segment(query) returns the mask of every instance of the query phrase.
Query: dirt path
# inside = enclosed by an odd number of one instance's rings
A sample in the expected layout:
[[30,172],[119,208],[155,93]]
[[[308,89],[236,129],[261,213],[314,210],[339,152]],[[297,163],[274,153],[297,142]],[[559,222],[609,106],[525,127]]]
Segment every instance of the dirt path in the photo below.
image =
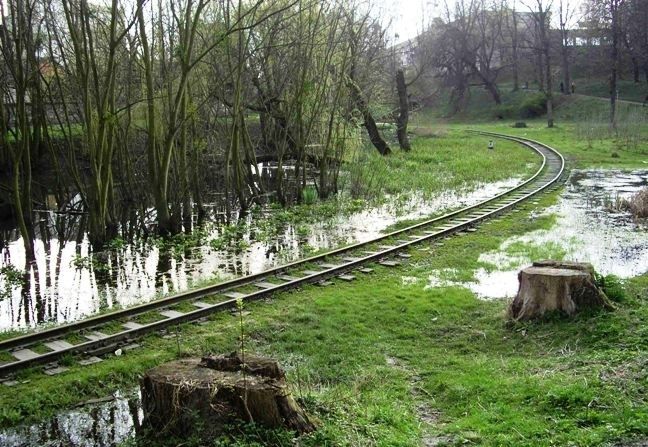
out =
[[[583,98],[592,98],[607,102],[609,102],[610,98],[589,95],[579,94],[572,94],[571,96]],[[643,106],[643,103],[636,101],[632,101],[620,99],[617,99],[617,103],[622,104],[626,104],[639,106]]]

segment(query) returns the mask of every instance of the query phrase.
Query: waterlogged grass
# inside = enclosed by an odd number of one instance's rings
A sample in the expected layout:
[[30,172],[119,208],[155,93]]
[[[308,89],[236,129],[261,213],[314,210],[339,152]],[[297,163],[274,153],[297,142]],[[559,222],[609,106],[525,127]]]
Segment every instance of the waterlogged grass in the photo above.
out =
[[[299,445],[417,446],[422,437],[444,436],[450,445],[523,446],[552,445],[596,445],[628,438],[648,436],[648,403],[645,390],[648,365],[648,274],[621,284],[625,298],[616,311],[582,315],[572,320],[551,318],[539,323],[509,325],[504,320],[505,303],[479,301],[464,287],[425,288],[430,271],[451,267],[464,279],[479,265],[479,254],[499,247],[507,238],[554,225],[551,216],[529,218],[556,200],[556,195],[545,195],[540,202],[499,221],[484,224],[480,232],[447,239],[441,244],[411,250],[412,257],[404,266],[391,269],[375,265],[375,272],[349,284],[338,280],[332,287],[308,286],[298,292],[278,294],[272,301],[245,305],[246,350],[278,358],[286,368],[296,396],[321,423],[317,432],[301,439]],[[240,331],[237,317],[227,313],[213,316],[206,326],[181,325],[178,329],[178,340],[149,336],[142,341],[142,348],[83,369],[71,362],[70,371],[54,378],[34,373],[21,377],[31,382],[3,388],[0,394],[0,426],[40,419],[89,398],[104,396],[117,389],[136,388],[139,375],[152,366],[185,355],[198,355],[208,352],[229,352],[237,348]],[[291,445],[289,434],[243,426],[231,428],[237,439],[214,441],[213,445]],[[532,247],[524,254],[542,256]],[[523,245],[516,252],[526,252]]]
[[424,196],[429,197],[445,190],[455,190],[461,188],[473,189],[480,184],[499,181],[516,176],[527,176],[539,166],[539,158],[535,154],[515,143],[502,141],[497,143],[498,151],[488,151],[488,137],[471,134],[455,129],[437,131],[430,133],[427,127],[420,125],[412,125],[412,131],[416,134],[423,135],[412,139],[412,152],[397,151],[388,157],[383,157],[373,153],[360,163],[359,172],[355,173],[361,180],[366,195],[399,194],[409,191],[418,193],[422,192]]
[[[555,216],[538,215],[538,211],[556,202],[556,194],[549,194],[517,213],[482,226],[479,232],[448,239],[443,243],[411,250],[412,257],[404,266],[393,269],[375,266],[375,272],[349,284],[338,280],[331,287],[308,286],[298,292],[277,294],[272,301],[246,304],[245,330],[247,351],[275,357],[286,367],[295,395],[320,422],[319,431],[300,440],[299,445],[417,446],[423,437],[443,439],[448,445],[525,446],[550,445],[601,445],[627,439],[648,437],[648,274],[623,282],[608,280],[618,303],[617,311],[581,315],[572,320],[553,317],[541,322],[510,325],[504,321],[506,302],[478,300],[464,287],[427,288],[430,272],[441,271],[453,281],[471,281],[475,270],[494,266],[479,260],[479,254],[497,250],[508,238],[555,225]],[[530,121],[527,129],[512,129],[508,123],[433,125],[414,119],[414,151],[383,158],[366,151],[361,168],[345,180],[379,192],[436,191],[498,180],[534,171],[538,158],[512,143],[498,141],[495,152],[486,151],[487,139],[464,132],[469,127],[527,136],[554,145],[576,166],[637,167],[647,159],[640,151],[622,146],[625,142],[602,135],[594,142],[578,137],[576,124],[559,123],[555,129],[546,129],[544,121]],[[239,344],[240,328],[236,317],[228,313],[214,315],[206,326],[180,325],[173,339],[150,336],[142,340],[140,348],[89,367],[79,367],[74,358],[66,359],[71,371],[52,378],[32,370],[21,373],[19,385],[0,388],[0,427],[44,419],[87,399],[106,396],[116,390],[137,388],[139,376],[152,366],[182,356],[232,352]],[[269,237],[287,224],[300,226],[313,219],[341,212],[339,204],[327,201],[288,210],[277,210],[275,219],[252,230]],[[226,438],[213,441],[212,445],[294,445],[290,433],[237,425]],[[507,247],[508,254],[535,259],[561,256],[560,247],[521,243]],[[348,199],[349,211],[361,209],[366,204]],[[182,440],[185,445],[205,445],[193,440]],[[231,229],[231,241],[237,241],[237,229]],[[180,241],[185,250],[194,241]],[[122,328],[104,327],[106,333]]]

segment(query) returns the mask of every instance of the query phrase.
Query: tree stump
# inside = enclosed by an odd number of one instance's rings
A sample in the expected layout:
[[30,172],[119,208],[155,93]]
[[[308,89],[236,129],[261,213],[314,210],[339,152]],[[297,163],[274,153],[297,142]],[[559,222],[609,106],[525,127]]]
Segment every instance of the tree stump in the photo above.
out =
[[168,435],[182,437],[197,433],[206,436],[212,436],[222,432],[226,425],[239,420],[258,423],[271,428],[285,427],[300,434],[313,431],[316,427],[291,396],[283,372],[275,360],[245,355],[245,364],[237,353],[226,356],[182,359],[161,365],[148,371],[140,382],[144,415],[144,426],[156,435]]
[[561,311],[569,315],[573,315],[583,309],[602,308],[613,309],[613,305],[602,290],[598,288],[595,282],[595,274],[592,264],[548,260],[536,262],[531,266],[520,271],[518,275],[519,285],[518,293],[509,308],[509,317],[517,321],[533,319],[551,311]]

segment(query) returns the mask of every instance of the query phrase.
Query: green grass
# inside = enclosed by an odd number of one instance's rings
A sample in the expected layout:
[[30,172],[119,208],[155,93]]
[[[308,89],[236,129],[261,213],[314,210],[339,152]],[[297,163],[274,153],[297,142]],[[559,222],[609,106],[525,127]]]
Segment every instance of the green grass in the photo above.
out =
[[622,169],[648,167],[648,146],[643,145],[638,147],[632,145],[628,146],[624,140],[609,136],[601,136],[590,141],[578,135],[579,124],[557,121],[556,126],[550,129],[546,127],[546,122],[541,120],[528,121],[529,127],[521,129],[513,128],[510,122],[473,124],[451,124],[454,129],[475,129],[492,131],[534,139],[550,145],[559,150],[565,157],[570,167],[587,168],[609,168]]
[[194,311],[198,309],[197,307],[188,302],[183,302],[175,305],[170,308],[172,310],[183,313],[188,313]]
[[6,363],[10,362],[15,361],[15,358],[7,351],[3,351],[5,350],[1,351],[0,352],[0,363]]
[[[631,80],[618,80],[619,99],[628,101],[643,102],[648,92],[648,87],[643,79],[639,84]],[[609,90],[609,85],[607,79],[575,79],[576,88],[576,92],[585,95],[589,95],[609,99],[610,95]]]
[[[500,221],[484,224],[480,232],[445,240],[443,246],[433,246],[430,251],[411,250],[412,257],[404,267],[393,269],[377,266],[374,274],[361,276],[363,280],[326,287],[306,286],[301,292],[279,294],[269,303],[246,304],[245,330],[248,342],[246,350],[279,358],[293,384],[301,383],[293,392],[321,422],[318,432],[302,439],[299,445],[416,446],[423,434],[448,436],[453,444],[530,446],[543,445],[592,445],[637,436],[648,436],[648,405],[645,392],[648,357],[648,275],[623,283],[627,298],[615,312],[581,315],[570,321],[554,317],[540,324],[506,325],[503,316],[506,303],[479,301],[464,287],[424,288],[429,274],[433,270],[450,266],[465,274],[480,266],[479,253],[495,249],[510,236],[552,226],[553,218],[527,219],[526,214],[555,202],[556,194],[544,196],[539,203]],[[149,336],[142,341],[142,349],[84,368],[71,364],[70,371],[54,378],[34,373],[26,377],[31,382],[5,389],[0,396],[0,424],[5,427],[26,420],[38,420],[90,397],[101,397],[115,390],[136,388],[139,375],[154,365],[178,357],[176,341]],[[182,355],[198,355],[208,352],[229,352],[237,348],[239,331],[237,318],[227,313],[214,316],[206,326],[181,325],[179,335]],[[285,435],[243,428],[241,446],[274,438],[278,445],[290,445]],[[423,404],[439,418],[434,425],[421,424],[419,411]],[[403,276],[417,279],[403,286]]]
[[134,318],[134,321],[140,324],[148,324],[165,319],[166,318],[155,311],[150,311],[139,315]]
[[[418,446],[423,436],[445,436],[451,445],[519,446],[562,445],[594,446],[626,439],[648,437],[648,274],[625,281],[607,280],[620,298],[617,311],[582,314],[571,320],[555,317],[536,323],[506,324],[504,301],[480,301],[465,287],[425,288],[432,272],[451,268],[451,280],[470,281],[476,269],[495,267],[479,260],[479,254],[499,249],[508,238],[555,225],[555,216],[536,214],[557,200],[555,192],[503,219],[483,224],[478,232],[444,240],[442,244],[411,250],[412,258],[399,268],[375,267],[375,272],[350,283],[338,281],[330,287],[305,286],[301,291],[277,294],[272,301],[245,304],[246,351],[275,357],[285,367],[297,398],[321,422],[317,432],[298,441],[301,446]],[[398,152],[384,158],[367,151],[360,176],[372,171],[383,176],[374,184],[381,192],[432,191],[497,180],[533,171],[536,158],[511,143],[499,142],[494,152],[486,152],[484,138],[464,132],[469,127],[522,135],[555,145],[566,155],[571,166],[628,168],[642,166],[646,155],[605,134],[591,144],[578,136],[578,123],[559,123],[555,129],[547,129],[542,120],[530,121],[527,129],[511,129],[511,122],[440,123],[432,112],[424,111],[414,118],[414,150],[408,154]],[[31,370],[20,374],[24,383],[0,391],[0,427],[41,420],[90,398],[106,396],[118,389],[136,389],[140,375],[153,366],[183,355],[230,352],[237,348],[240,332],[237,318],[228,312],[212,316],[207,325],[183,325],[178,328],[180,352],[176,340],[150,336],[141,341],[141,348],[86,368],[69,361],[70,371],[51,377]],[[220,445],[292,445],[289,434],[248,427],[232,427],[238,441],[223,441]],[[508,246],[507,252],[533,259],[562,256],[560,247],[518,243]],[[277,221],[292,222],[296,215],[326,212],[326,201],[278,216]],[[435,417],[432,424],[422,422],[421,408]]]
[[420,124],[424,125],[442,120],[449,120],[452,122],[490,122],[498,119],[498,116],[504,116],[515,121],[519,118],[517,112],[523,104],[539,92],[534,91],[520,90],[513,92],[501,86],[500,91],[502,99],[502,105],[497,106],[488,92],[480,88],[471,88],[468,97],[465,108],[452,116],[451,109],[448,103],[449,92],[446,92],[439,97],[434,107],[422,110],[418,114],[413,116],[412,120],[414,124]]
[[479,183],[494,182],[516,176],[525,176],[537,169],[539,159],[536,155],[514,143],[503,141],[498,143],[498,151],[487,150],[488,138],[482,136],[469,134],[460,129],[452,129],[421,124],[422,118],[412,124],[411,129],[414,134],[419,136],[413,139],[411,152],[396,151],[388,157],[382,157],[373,151],[366,153],[353,173],[354,179],[363,185],[365,196],[381,196],[385,194],[400,194],[403,199],[407,198],[407,193],[422,193],[425,198],[445,190],[450,190],[466,187],[470,189],[477,187]]

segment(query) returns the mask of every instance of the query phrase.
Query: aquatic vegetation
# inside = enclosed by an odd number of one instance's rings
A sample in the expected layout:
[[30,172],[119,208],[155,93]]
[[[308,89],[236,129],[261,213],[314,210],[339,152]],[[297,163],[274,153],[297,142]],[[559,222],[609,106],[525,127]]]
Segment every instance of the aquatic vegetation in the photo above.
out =
[[646,187],[634,195],[628,200],[625,200],[624,203],[626,207],[635,217],[642,218],[648,218],[648,187]]
[[25,283],[25,272],[16,268],[12,263],[4,266],[0,267],[0,284],[2,284],[2,288],[0,288],[0,301],[10,297],[12,293],[13,288],[23,286]]
[[318,196],[316,188],[312,186],[307,186],[309,187],[304,188],[302,192],[302,203],[306,205],[310,205],[314,204],[317,200]]

